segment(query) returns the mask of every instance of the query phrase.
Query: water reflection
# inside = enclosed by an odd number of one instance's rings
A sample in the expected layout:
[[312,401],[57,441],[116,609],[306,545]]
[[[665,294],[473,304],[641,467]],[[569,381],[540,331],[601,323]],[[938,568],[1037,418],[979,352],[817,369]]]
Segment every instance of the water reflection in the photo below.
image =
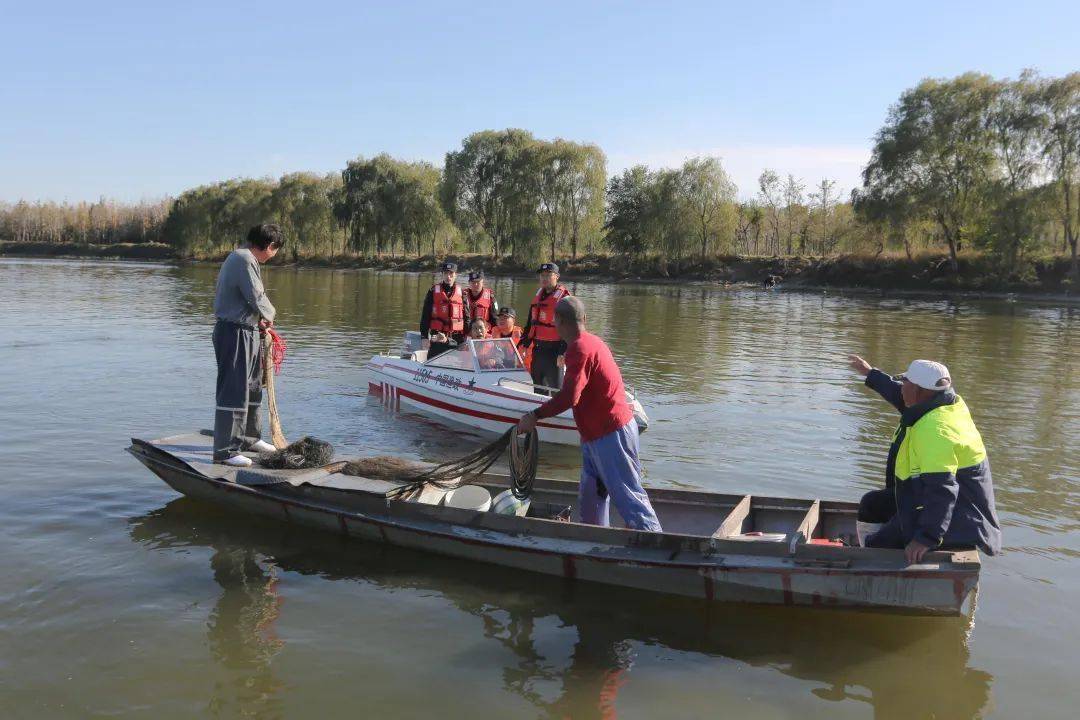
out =
[[[992,675],[969,665],[968,620],[955,618],[918,618],[859,613],[729,606],[717,606],[553,579],[362,543],[273,523],[246,520],[183,497],[129,522],[131,538],[152,548],[182,552],[191,546],[212,548],[211,569],[222,590],[208,626],[210,645],[223,673],[210,707],[221,714],[232,708],[273,717],[280,710],[275,698],[282,685],[273,674],[273,658],[282,646],[271,630],[280,608],[274,586],[291,573],[345,581],[362,581],[387,592],[408,589],[443,598],[458,610],[480,619],[485,637],[512,653],[513,660],[502,667],[502,688],[528,701],[543,718],[614,718],[640,655],[678,659],[687,669],[732,662],[775,671],[813,684],[804,700],[819,702],[853,702],[866,705],[875,718],[979,717],[988,707]],[[671,689],[669,698],[673,711],[701,701]]]
[[273,673],[271,661],[284,644],[273,631],[279,612],[280,599],[276,593],[277,569],[270,563],[261,561],[257,553],[249,549],[216,547],[210,563],[215,581],[220,585],[222,592],[209,618],[207,633],[212,654],[219,664],[219,671],[215,676],[214,694],[208,705],[209,714],[222,717],[253,716],[271,718],[281,716],[278,694],[284,685]]
[[193,527],[189,521],[180,519],[185,513],[172,511],[170,505],[160,511],[131,521],[130,530],[134,539],[157,548],[172,548],[180,546],[204,546],[211,549],[210,570],[221,591],[207,619],[207,639],[211,654],[216,663],[212,694],[205,708],[212,717],[245,717],[276,718],[282,716],[280,692],[286,685],[274,674],[273,660],[285,643],[276,635],[275,623],[280,613],[280,599],[277,589],[279,571],[273,560],[255,548],[235,544],[218,528],[211,526]]

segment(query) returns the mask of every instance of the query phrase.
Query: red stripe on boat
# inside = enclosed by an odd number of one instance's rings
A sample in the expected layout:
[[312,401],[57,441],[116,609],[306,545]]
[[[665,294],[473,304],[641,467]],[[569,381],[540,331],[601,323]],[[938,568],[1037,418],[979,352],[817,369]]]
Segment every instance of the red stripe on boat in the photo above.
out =
[[[518,401],[529,402],[539,405],[545,402],[546,398],[542,400],[534,398],[511,395],[475,386],[471,389],[476,392]],[[376,365],[369,362],[369,367],[378,370],[383,370],[390,369],[399,371],[410,375],[414,374],[416,370],[390,364]],[[454,386],[461,388],[469,388],[468,384],[464,383],[453,377]]]
[[[469,416],[516,425],[520,418],[504,416],[457,406],[401,388],[398,390],[398,394],[428,405],[452,412]],[[560,430],[572,430],[577,429],[539,421],[536,426]]]

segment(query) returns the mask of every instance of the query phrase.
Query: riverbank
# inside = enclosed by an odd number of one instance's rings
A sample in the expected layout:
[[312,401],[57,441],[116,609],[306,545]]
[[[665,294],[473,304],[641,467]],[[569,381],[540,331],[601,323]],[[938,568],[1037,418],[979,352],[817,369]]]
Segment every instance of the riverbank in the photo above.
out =
[[[951,293],[1052,295],[1076,297],[1078,288],[1069,278],[1069,258],[1061,256],[1027,260],[1005,269],[992,257],[979,254],[961,255],[957,273],[951,270],[945,254],[926,254],[909,259],[905,256],[838,256],[825,258],[724,256],[710,259],[675,262],[660,258],[628,259],[614,256],[590,255],[573,260],[559,259],[564,277],[613,281],[674,282],[711,282],[728,285],[745,285],[800,290],[821,289]],[[0,256],[57,257],[84,257],[186,262],[220,262],[225,254],[182,258],[171,246],[160,244],[79,245],[56,243],[0,243]],[[435,264],[431,255],[418,258],[368,258],[356,256],[306,257],[289,254],[276,260],[274,265],[424,272],[433,270]],[[495,259],[487,255],[460,255],[444,258],[457,262],[462,269],[482,268],[491,275],[532,276],[534,266],[508,258]]]
[[172,246],[161,243],[147,243],[143,244],[123,243],[102,245],[44,242],[0,242],[0,256],[115,259],[136,260],[178,260],[178,254]]

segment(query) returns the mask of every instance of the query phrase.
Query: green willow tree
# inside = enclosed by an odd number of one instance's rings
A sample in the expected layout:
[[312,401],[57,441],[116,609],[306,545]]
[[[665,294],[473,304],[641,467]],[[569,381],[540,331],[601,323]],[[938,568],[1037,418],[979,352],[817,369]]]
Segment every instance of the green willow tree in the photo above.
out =
[[433,166],[425,162],[413,163],[397,160],[384,153],[370,159],[360,158],[350,162],[342,173],[342,188],[332,212],[347,230],[352,249],[358,253],[380,257],[385,253],[395,254],[400,246],[402,256],[413,250],[419,258],[423,241],[430,241],[434,256],[436,235],[447,223],[438,199],[440,172]]
[[513,247],[514,234],[526,224],[526,215],[536,216],[528,210],[536,207],[534,185],[527,182],[521,166],[525,161],[524,156],[535,140],[527,131],[516,129],[499,131],[483,131],[472,134],[463,141],[461,149],[446,154],[441,195],[445,213],[467,235],[479,230],[487,235],[491,242],[493,257],[497,258]]
[[271,192],[268,205],[269,214],[283,229],[287,237],[291,239],[288,248],[294,260],[301,255],[314,256],[333,256],[336,243],[337,225],[333,212],[332,201],[342,184],[339,174],[331,174],[324,176],[303,172],[284,175]]
[[1080,71],[1063,77],[1044,82],[1038,97],[1038,107],[1045,119],[1042,141],[1044,157],[1047,163],[1055,196],[1054,206],[1067,243],[1071,251],[1071,275],[1074,281],[1080,280],[1080,266],[1078,262],[1078,235],[1080,231]]
[[631,257],[641,257],[652,254],[671,259],[678,263],[695,254],[703,260],[723,250],[736,233],[736,189],[717,158],[692,158],[680,168],[651,171],[644,166],[635,166],[609,181],[607,214],[605,226],[606,243],[612,250]]
[[719,159],[712,157],[688,159],[681,170],[684,184],[685,202],[693,218],[695,229],[700,245],[700,256],[703,261],[713,252],[721,250],[721,243],[733,233],[737,189],[724,170]]
[[988,115],[1000,88],[999,83],[985,75],[970,73],[950,81],[926,80],[904,93],[890,112],[885,125],[877,135],[870,162],[863,173],[864,193],[873,197],[876,203],[895,204],[914,216],[931,218],[937,223],[948,247],[951,267],[957,270],[957,253],[980,225],[984,208],[984,188],[995,172],[995,159]]
[[461,149],[447,153],[441,194],[444,210],[465,236],[483,234],[490,240],[492,256],[497,258],[508,254],[521,260],[543,254],[552,259],[567,254],[576,259],[580,246],[593,247],[602,225],[606,168],[605,156],[597,146],[563,140],[543,141],[522,130],[508,130],[475,132],[463,141]]
[[1038,182],[1041,169],[1042,140],[1044,136],[1045,116],[1038,112],[1036,101],[1041,88],[1037,79],[1031,72],[1025,72],[1018,81],[1002,83],[990,107],[987,119],[999,170],[987,186],[989,215],[983,243],[989,246],[1006,266],[1012,266],[1034,242],[1044,213],[1046,194]]

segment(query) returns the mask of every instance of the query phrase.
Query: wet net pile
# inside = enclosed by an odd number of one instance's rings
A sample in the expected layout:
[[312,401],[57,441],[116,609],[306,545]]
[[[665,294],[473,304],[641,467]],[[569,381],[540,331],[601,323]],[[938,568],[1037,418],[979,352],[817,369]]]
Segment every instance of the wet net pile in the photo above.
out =
[[[479,481],[508,449],[512,494],[521,501],[528,498],[532,490],[538,463],[538,438],[535,430],[525,435],[518,435],[515,427],[511,428],[494,441],[458,459],[435,465],[424,464],[393,456],[374,456],[345,461],[333,470],[349,475],[382,480],[401,484],[388,493],[388,498],[408,498],[428,485],[448,490]],[[260,456],[259,461],[263,467],[274,469],[298,469],[328,467],[334,451],[330,443],[310,437],[305,437],[281,450]]]
[[263,467],[271,469],[304,469],[322,467],[331,461],[333,454],[333,447],[329,442],[306,436],[301,439],[290,444],[284,448],[273,452],[262,454],[259,458],[259,462]]

